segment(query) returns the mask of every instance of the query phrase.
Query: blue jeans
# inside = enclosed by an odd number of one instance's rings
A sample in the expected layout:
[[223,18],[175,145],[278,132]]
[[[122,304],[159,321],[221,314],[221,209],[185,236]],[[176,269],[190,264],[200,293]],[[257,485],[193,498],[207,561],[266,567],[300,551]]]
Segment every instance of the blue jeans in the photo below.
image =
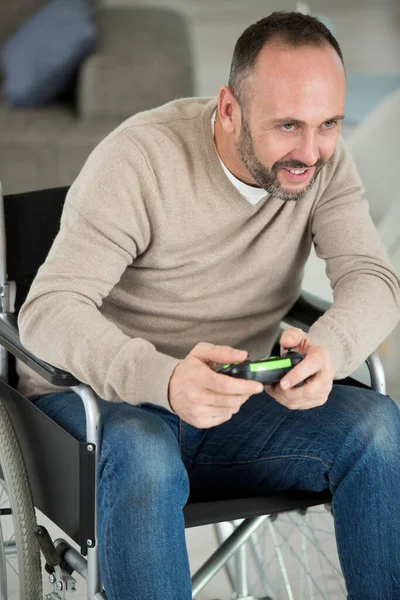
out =
[[[365,389],[335,385],[325,405],[305,411],[290,411],[264,393],[250,398],[228,422],[207,430],[198,429],[183,422],[173,413],[152,404],[134,406],[124,403],[114,404],[101,400],[103,439],[98,468],[99,552],[101,573],[108,600],[191,600],[191,586],[182,512],[190,490],[194,494],[234,495],[238,489],[247,496],[292,489],[320,491],[329,488],[334,495],[333,504],[337,544],[350,600],[398,600],[400,596],[400,410],[390,398]],[[81,441],[85,441],[85,418],[82,402],[73,392],[44,395],[35,399],[36,405]]]

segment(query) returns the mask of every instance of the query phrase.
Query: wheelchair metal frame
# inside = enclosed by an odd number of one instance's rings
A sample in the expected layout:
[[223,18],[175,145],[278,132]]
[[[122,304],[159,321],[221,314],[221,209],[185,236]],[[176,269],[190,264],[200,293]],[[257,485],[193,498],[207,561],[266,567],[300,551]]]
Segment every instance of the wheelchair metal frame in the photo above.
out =
[[[243,600],[257,600],[248,593],[246,578],[246,549],[243,545],[247,541],[252,544],[250,538],[255,530],[264,522],[269,514],[246,518],[218,548],[192,577],[192,597],[194,598],[229,560],[236,553],[236,595]],[[64,555],[64,560],[87,581],[87,600],[107,600],[101,581],[98,558],[97,534],[93,539],[86,539],[87,559],[79,552],[70,546]],[[86,417],[86,445],[88,452],[94,456],[95,466],[97,466],[102,439],[101,428],[101,417],[98,399],[93,390],[85,384],[70,386],[74,392],[80,396],[84,406]],[[3,197],[0,182],[0,321],[9,326],[15,328],[15,317],[13,313],[13,285],[7,279],[7,252]],[[366,361],[370,375],[372,389],[383,394],[387,393],[384,370],[378,354],[374,352]],[[62,570],[58,568],[53,578],[54,592],[48,596],[49,600],[62,600],[66,598]],[[7,382],[8,366],[8,351],[5,346],[0,345],[0,377]],[[322,312],[331,305],[308,293],[304,299]],[[307,330],[310,325],[301,321],[294,312],[286,322]],[[94,531],[97,532],[97,482],[94,481]],[[57,585],[61,580],[62,591],[57,592]],[[69,544],[63,540],[56,540],[62,543]]]

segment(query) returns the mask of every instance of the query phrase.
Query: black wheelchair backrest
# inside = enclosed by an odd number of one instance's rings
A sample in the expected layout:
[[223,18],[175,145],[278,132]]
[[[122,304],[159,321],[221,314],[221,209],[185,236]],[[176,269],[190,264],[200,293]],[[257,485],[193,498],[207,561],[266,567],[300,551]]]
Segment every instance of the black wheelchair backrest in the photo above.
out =
[[68,187],[61,187],[24,193],[5,195],[4,200],[4,206],[7,253],[7,270],[8,280],[16,282],[16,289],[15,312],[18,312],[25,299],[34,278],[39,268],[44,261],[56,236],[59,229],[61,215]]

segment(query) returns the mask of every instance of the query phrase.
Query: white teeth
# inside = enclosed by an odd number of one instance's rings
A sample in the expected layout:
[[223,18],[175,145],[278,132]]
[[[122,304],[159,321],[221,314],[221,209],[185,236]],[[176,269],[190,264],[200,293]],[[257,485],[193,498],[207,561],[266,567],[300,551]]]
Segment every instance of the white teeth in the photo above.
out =
[[290,172],[296,174],[300,174],[304,173],[306,169],[302,170],[296,169],[289,169]]

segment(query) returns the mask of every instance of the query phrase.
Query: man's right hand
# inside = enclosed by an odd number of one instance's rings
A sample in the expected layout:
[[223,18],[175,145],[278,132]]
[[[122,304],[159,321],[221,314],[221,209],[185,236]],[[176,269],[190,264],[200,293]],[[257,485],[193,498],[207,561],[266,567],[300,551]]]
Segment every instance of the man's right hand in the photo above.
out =
[[221,346],[203,342],[196,345],[186,357],[174,370],[169,383],[169,403],[174,412],[185,422],[198,428],[207,428],[222,424],[239,411],[243,403],[254,394],[260,393],[265,389],[260,382],[235,378],[215,372],[215,366],[219,363],[224,364],[247,360],[247,351],[234,349],[228,346]]

